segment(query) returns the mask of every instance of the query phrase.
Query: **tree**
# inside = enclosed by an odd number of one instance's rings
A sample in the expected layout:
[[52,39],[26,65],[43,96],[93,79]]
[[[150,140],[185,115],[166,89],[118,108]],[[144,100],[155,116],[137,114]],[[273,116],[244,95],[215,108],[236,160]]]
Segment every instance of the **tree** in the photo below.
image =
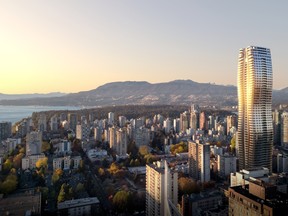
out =
[[149,154],[149,151],[148,146],[143,145],[139,147],[139,151],[140,155],[144,156]]
[[6,160],[3,165],[3,171],[6,173],[10,172],[10,170],[13,166],[13,164],[11,160],[12,159],[6,159]]
[[64,202],[65,200],[65,194],[66,196],[65,191],[65,187],[66,183],[65,186],[63,183],[59,192],[58,198],[57,199],[58,203]]
[[80,183],[78,183],[75,190],[76,193],[80,193],[84,191],[85,187],[84,189],[84,184]]
[[234,137],[231,139],[230,148],[231,146],[231,152],[235,152],[236,146],[236,136],[232,136]]
[[134,166],[140,166],[140,162],[138,158],[137,158],[134,163]]
[[73,197],[73,190],[70,186],[65,183],[64,182],[61,186],[61,188],[59,192],[58,197],[57,199],[58,203],[68,200],[72,199]]
[[48,142],[44,141],[43,143],[42,141],[42,152],[46,152],[50,150],[51,148],[51,144]]
[[180,143],[173,145],[171,145],[170,150],[171,153],[175,155],[177,153],[189,152],[188,151],[188,144],[185,142],[180,142]]
[[41,158],[37,160],[36,164],[36,168],[40,169],[41,167],[46,168],[47,168],[48,164],[48,158],[46,157],[42,158]]
[[116,211],[120,213],[131,211],[131,208],[129,208],[130,204],[132,200],[131,193],[124,190],[121,190],[117,192],[113,198],[113,205]]
[[100,167],[98,170],[98,173],[100,177],[104,177],[106,174],[105,170],[104,169]]
[[22,159],[24,156],[24,154],[22,153],[18,153],[13,159],[13,167],[17,169],[21,168]]
[[56,184],[62,175],[63,173],[62,169],[57,169],[53,172],[52,179],[53,184]]
[[8,194],[16,190],[18,182],[17,177],[17,176],[13,174],[9,174],[6,178],[2,183],[0,181],[0,193]]
[[117,163],[113,162],[110,166],[111,167],[107,170],[111,173],[109,174],[113,174],[112,175],[119,171],[120,167]]
[[179,177],[178,183],[178,187],[180,196],[185,194],[198,193],[200,192],[200,188],[195,181],[190,178],[185,177],[181,177],[180,179]]

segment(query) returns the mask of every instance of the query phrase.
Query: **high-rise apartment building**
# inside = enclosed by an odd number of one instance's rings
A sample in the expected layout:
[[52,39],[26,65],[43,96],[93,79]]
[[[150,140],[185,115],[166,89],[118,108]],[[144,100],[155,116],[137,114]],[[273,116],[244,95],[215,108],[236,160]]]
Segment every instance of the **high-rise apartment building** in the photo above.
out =
[[109,112],[108,115],[108,123],[109,125],[113,125],[115,121],[115,114],[113,112]]
[[193,178],[202,182],[210,181],[210,145],[208,144],[204,144],[197,140],[196,142],[192,141],[188,141],[188,155],[189,171],[189,175]]
[[69,113],[68,116],[68,120],[70,128],[71,129],[75,132],[76,131],[77,119],[77,114],[75,113]]
[[39,154],[42,152],[42,132],[37,132],[33,131],[33,132],[28,133],[26,137],[26,156],[32,155]]
[[127,137],[127,133],[125,128],[120,128],[120,129],[116,131],[116,151],[117,155],[122,156],[126,156],[127,152],[127,144],[128,142]]
[[57,131],[58,129],[58,119],[57,115],[53,115],[50,119],[50,130],[53,131]]
[[281,112],[279,110],[275,109],[272,113],[273,127],[274,139],[273,141],[275,145],[280,145],[281,141]]
[[200,114],[199,119],[199,128],[202,130],[208,129],[206,127],[206,119],[205,112],[202,111]]
[[227,115],[226,121],[227,125],[226,129],[227,131],[227,135],[230,135],[230,130],[232,127],[236,127],[236,120],[237,122],[236,117],[235,115],[229,115],[228,117]]
[[238,62],[238,122],[239,168],[244,169],[256,167],[265,167],[272,171],[272,154],[273,136],[272,113],[272,67],[270,49],[252,46],[241,49],[240,50]]
[[10,122],[0,122],[0,143],[3,139],[4,140],[8,138],[12,135],[12,123]]
[[283,112],[281,116],[281,145],[284,147],[288,147],[288,112]]
[[167,216],[176,215],[180,215],[176,207],[178,202],[178,173],[173,171],[169,169],[166,161],[158,161],[153,164],[146,165],[146,216],[163,215]]
[[46,115],[47,114],[44,113],[40,114],[38,122],[38,130],[42,132],[46,131],[47,129],[47,120]]
[[189,127],[190,119],[190,113],[186,111],[180,114],[180,130],[181,132],[185,132]]

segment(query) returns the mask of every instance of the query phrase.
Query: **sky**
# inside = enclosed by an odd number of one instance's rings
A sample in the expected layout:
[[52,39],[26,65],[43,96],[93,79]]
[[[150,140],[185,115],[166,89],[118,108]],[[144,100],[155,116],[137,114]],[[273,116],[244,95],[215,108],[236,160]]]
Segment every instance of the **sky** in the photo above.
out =
[[33,93],[64,92],[69,93],[90,90],[109,82],[124,81],[147,81],[151,83],[167,82],[178,79],[189,79],[197,82],[230,85],[237,85],[237,61],[239,49],[252,45],[266,47],[271,49],[273,72],[273,89],[279,89],[288,87],[288,63],[287,59],[288,41],[288,15],[287,11],[288,1],[250,0],[237,1],[225,0],[218,1],[212,0],[197,1],[153,0],[113,0],[85,0],[81,1],[69,0],[51,0],[47,1],[31,0],[27,1],[19,0],[2,0],[0,4],[0,93],[10,94]]

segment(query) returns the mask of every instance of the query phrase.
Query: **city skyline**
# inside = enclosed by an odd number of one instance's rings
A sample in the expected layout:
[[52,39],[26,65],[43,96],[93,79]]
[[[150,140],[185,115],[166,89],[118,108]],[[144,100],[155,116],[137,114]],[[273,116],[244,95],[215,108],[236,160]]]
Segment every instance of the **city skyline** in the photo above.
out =
[[237,69],[237,55],[239,48],[251,45],[269,47],[273,55],[274,78],[273,89],[281,89],[287,87],[286,81],[288,64],[285,58],[287,31],[287,14],[285,10],[287,3],[283,1],[277,4],[268,1],[254,2],[247,1],[249,8],[245,2],[218,1],[197,2],[135,1],[124,2],[100,1],[75,2],[67,1],[56,2],[52,1],[46,2],[32,1],[28,2],[18,1],[1,2],[0,11],[0,52],[1,62],[0,69],[1,73],[0,92],[8,94],[23,93],[43,93],[59,91],[68,93],[94,89],[106,83],[118,81],[147,81],[151,83],[166,82],[177,79],[189,79],[202,83],[212,83],[228,85],[236,85]]

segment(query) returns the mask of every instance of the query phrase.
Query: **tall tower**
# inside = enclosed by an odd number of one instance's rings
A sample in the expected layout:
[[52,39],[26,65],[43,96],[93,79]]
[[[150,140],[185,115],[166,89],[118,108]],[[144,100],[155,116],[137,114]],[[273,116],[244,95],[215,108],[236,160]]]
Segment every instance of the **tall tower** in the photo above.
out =
[[195,141],[197,142],[191,141],[188,142],[188,157],[189,171],[189,175],[193,178],[202,182],[205,182],[210,181],[210,146],[211,145],[202,143],[198,140]]
[[177,208],[178,198],[178,172],[173,170],[169,169],[166,161],[158,161],[153,164],[147,164],[146,167],[146,216],[163,215],[180,215]]
[[239,160],[239,168],[244,169],[256,167],[265,167],[272,171],[272,154],[273,136],[272,113],[272,67],[270,49],[252,46],[246,48],[240,49],[238,63],[238,130]]
[[281,145],[286,148],[288,147],[288,112],[283,112],[281,116]]

